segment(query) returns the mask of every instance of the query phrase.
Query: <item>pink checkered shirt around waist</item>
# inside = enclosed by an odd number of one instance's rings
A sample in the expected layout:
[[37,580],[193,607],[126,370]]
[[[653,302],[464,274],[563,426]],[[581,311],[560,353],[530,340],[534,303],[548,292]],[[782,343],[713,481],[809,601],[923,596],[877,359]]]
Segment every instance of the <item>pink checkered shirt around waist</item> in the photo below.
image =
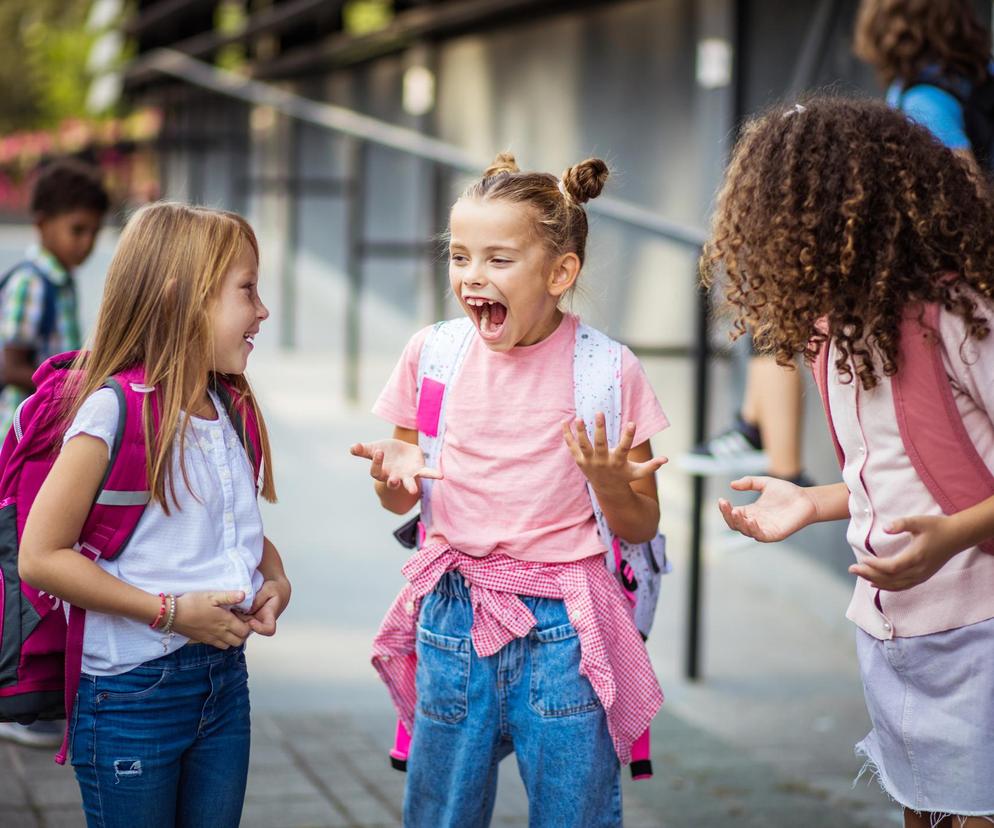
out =
[[492,656],[513,639],[527,635],[537,620],[518,595],[562,599],[581,644],[580,674],[589,680],[605,711],[608,728],[621,764],[630,762],[632,745],[646,730],[662,703],[664,697],[620,586],[606,568],[601,555],[566,563],[526,562],[495,553],[481,558],[466,555],[438,542],[419,550],[401,568],[409,583],[401,591],[387,613],[373,642],[372,663],[386,684],[401,721],[412,732],[416,697],[415,681],[417,628],[421,598],[432,591],[445,572],[456,570],[467,580],[474,615],[470,638],[479,657]]

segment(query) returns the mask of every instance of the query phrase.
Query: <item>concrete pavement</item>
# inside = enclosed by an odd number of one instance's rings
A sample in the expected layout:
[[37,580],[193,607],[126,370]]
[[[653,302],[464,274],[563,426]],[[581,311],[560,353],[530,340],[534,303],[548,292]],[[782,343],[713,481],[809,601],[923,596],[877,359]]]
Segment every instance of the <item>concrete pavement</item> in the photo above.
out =
[[[681,679],[686,587],[687,478],[668,466],[659,475],[664,525],[677,571],[664,582],[664,598],[649,647],[668,700],[654,727],[655,779],[624,786],[627,826],[805,826],[809,828],[900,824],[899,814],[873,784],[850,785],[861,764],[851,749],[868,728],[855,661],[852,627],[843,617],[850,587],[839,577],[790,545],[762,546],[723,534],[717,509],[710,510],[707,537],[703,682],[690,683]],[[267,531],[282,551],[296,591],[275,639],[252,639],[249,654],[254,716],[252,769],[243,825],[252,828],[398,825],[404,778],[386,765],[394,721],[387,697],[368,661],[369,640],[401,582],[402,551],[389,535],[398,520],[377,507],[364,464],[347,455],[350,443],[387,434],[388,426],[343,402],[340,354],[278,353],[265,339],[265,328],[250,369],[271,426],[281,503],[265,509]],[[49,753],[0,744],[0,826],[82,826],[72,770],[53,765]],[[527,825],[526,802],[511,759],[503,767],[495,825]],[[675,420],[673,389],[686,388],[684,366],[662,367],[649,373]],[[673,455],[685,447],[687,434],[677,427],[657,440],[656,450]],[[391,359],[366,361],[367,384],[374,388],[388,375]]]

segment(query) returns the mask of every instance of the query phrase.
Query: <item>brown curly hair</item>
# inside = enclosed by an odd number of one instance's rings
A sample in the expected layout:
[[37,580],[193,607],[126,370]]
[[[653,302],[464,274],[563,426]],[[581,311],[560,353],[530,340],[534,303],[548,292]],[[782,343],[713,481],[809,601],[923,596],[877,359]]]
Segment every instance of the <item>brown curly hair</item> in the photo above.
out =
[[838,351],[836,366],[846,383],[855,373],[866,390],[877,385],[879,369],[889,376],[896,372],[901,320],[906,306],[913,302],[939,302],[963,319],[970,337],[982,339],[990,332],[986,320],[977,313],[977,297],[994,298],[994,205],[964,164],[928,132],[882,102],[822,97],[791,109],[774,109],[747,124],[731,159],[713,220],[713,232],[701,258],[704,282],[721,281],[735,318],[735,337],[751,327],[758,347],[770,351],[781,365],[790,365],[797,353],[812,361],[826,340],[833,339]]
[[560,179],[549,173],[520,171],[513,155],[501,152],[484,172],[482,178],[473,184],[464,192],[462,197],[482,200],[495,199],[528,204],[534,210],[537,220],[537,230],[554,254],[574,252],[583,265],[588,229],[587,216],[583,204],[600,194],[609,175],[608,167],[601,159],[589,158],[566,169]]
[[977,18],[970,0],[862,0],[857,14],[853,46],[854,53],[875,68],[881,82],[886,86],[897,80],[906,85],[917,80],[926,66],[937,66],[943,75],[957,76],[978,83],[987,77],[991,44],[990,33]]

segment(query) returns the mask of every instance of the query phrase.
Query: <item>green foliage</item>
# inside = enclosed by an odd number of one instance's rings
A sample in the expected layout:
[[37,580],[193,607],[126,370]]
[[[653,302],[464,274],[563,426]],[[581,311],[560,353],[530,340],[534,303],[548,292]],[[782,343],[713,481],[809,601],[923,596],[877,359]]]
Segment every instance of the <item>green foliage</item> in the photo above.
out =
[[[214,21],[216,32],[225,35],[238,34],[245,29],[248,18],[243,0],[221,0],[216,7]],[[243,43],[234,43],[223,47],[219,50],[215,58],[215,64],[220,67],[232,71],[237,71],[245,67],[247,60],[247,53]]]
[[85,106],[90,79],[86,66],[88,55],[96,35],[88,30],[85,24],[92,0],[1,0],[0,5],[0,42],[14,46],[0,51],[0,86],[5,92],[0,98],[0,132],[53,127],[66,118],[86,115]]
[[353,36],[360,36],[373,33],[388,26],[393,18],[393,5],[392,0],[346,0],[342,11],[344,31]]

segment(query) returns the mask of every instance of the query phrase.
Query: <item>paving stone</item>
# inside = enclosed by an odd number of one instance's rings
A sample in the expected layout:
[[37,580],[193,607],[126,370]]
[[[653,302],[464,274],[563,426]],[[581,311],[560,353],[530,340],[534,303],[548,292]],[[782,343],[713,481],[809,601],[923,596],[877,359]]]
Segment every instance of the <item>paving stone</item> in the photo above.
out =
[[78,805],[75,808],[67,809],[46,808],[44,812],[44,819],[43,828],[86,828],[86,821],[81,809]]
[[38,816],[33,811],[20,808],[9,807],[7,804],[0,805],[0,825],[4,828],[43,828]]

